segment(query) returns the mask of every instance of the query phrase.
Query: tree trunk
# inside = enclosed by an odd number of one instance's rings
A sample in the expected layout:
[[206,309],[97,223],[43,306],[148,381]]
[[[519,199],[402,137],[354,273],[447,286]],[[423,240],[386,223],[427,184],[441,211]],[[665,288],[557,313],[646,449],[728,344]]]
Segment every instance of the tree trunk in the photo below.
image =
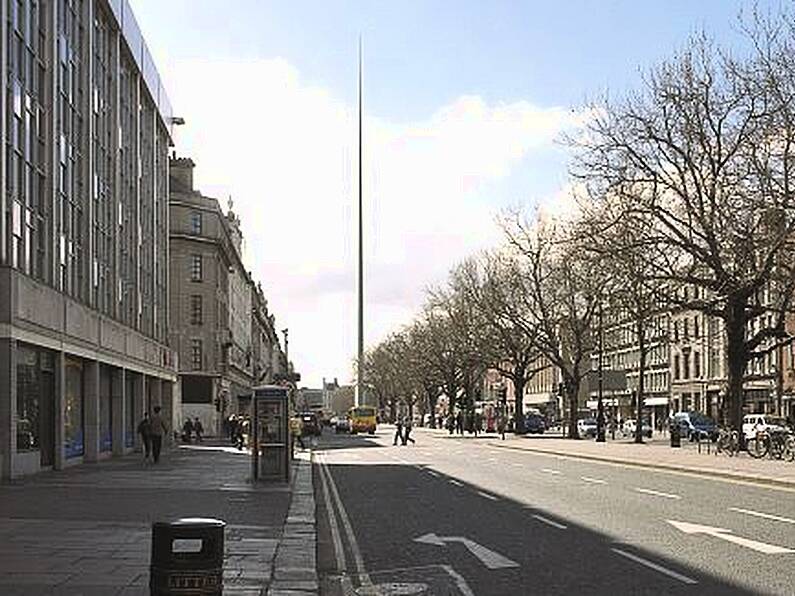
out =
[[730,302],[727,306],[727,317],[725,321],[727,337],[726,348],[727,380],[727,392],[726,399],[728,407],[728,420],[730,427],[739,431],[742,427],[744,397],[743,384],[746,366],[748,361],[745,343],[745,304],[734,302]]
[[514,377],[513,382],[515,394],[514,399],[515,403],[514,430],[515,434],[522,435],[526,434],[525,419],[523,411],[523,397],[525,382],[525,371],[524,367],[517,367],[514,371]]
[[567,400],[569,403],[569,427],[568,438],[573,439],[580,439],[577,425],[578,413],[578,404],[579,382],[570,377],[565,379],[564,384],[564,390]]
[[438,397],[435,388],[431,389],[426,388],[426,392],[428,407],[430,415],[430,428],[437,429],[436,420],[436,408]]
[[646,356],[645,327],[645,316],[639,315],[637,321],[637,335],[639,350],[639,373],[636,400],[636,426],[634,442],[639,444],[643,444],[643,408],[645,388]]

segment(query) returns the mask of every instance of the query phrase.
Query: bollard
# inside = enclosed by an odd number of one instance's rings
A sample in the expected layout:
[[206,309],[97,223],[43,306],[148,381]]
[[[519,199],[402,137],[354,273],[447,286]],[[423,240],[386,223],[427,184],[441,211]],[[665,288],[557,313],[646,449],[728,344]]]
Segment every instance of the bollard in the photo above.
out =
[[150,596],[194,595],[211,596],[221,595],[223,591],[224,535],[226,523],[222,520],[203,518],[185,518],[170,522],[156,522],[152,527],[151,559],[150,564]]
[[676,448],[681,447],[681,443],[680,430],[678,424],[672,424],[670,430],[670,446]]

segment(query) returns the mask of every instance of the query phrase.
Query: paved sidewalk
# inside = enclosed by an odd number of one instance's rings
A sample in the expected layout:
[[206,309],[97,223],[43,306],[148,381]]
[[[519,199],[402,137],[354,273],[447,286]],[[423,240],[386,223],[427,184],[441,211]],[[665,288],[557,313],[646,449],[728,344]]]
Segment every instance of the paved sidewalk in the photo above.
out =
[[[139,455],[39,475],[0,486],[0,593],[4,596],[50,594],[75,596],[148,595],[151,524],[155,521],[189,517],[211,517],[227,522],[224,573],[224,595],[264,595],[281,573],[282,542],[294,542],[291,521],[295,507],[308,508],[305,497],[291,507],[291,486],[250,484],[250,461],[248,454],[229,447],[207,445],[182,447],[165,453],[159,465],[145,464]],[[306,492],[308,462],[305,458],[296,463],[295,481],[301,492]],[[314,534],[301,534],[300,548],[311,550],[311,562],[314,567]],[[314,500],[311,504],[311,529],[314,533]]]
[[[690,472],[709,476],[754,482],[769,485],[795,488],[795,463],[766,459],[754,459],[742,452],[735,457],[729,457],[724,454],[716,455],[715,446],[703,443],[699,454],[696,444],[683,441],[681,448],[671,448],[667,438],[656,438],[639,446],[628,440],[616,440],[598,444],[593,440],[573,440],[535,435],[520,437],[507,434],[504,442],[496,434],[481,434],[477,440],[498,447],[550,454],[650,468]],[[463,436],[449,435],[447,431],[436,429],[415,429],[421,432],[428,432],[454,440],[474,440],[473,436],[467,434]]]

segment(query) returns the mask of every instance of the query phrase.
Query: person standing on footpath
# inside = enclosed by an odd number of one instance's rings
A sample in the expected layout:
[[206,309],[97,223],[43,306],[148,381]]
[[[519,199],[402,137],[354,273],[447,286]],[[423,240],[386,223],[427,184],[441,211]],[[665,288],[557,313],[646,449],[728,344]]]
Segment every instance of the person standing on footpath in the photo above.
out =
[[182,428],[183,433],[182,436],[182,441],[185,443],[190,443],[192,439],[192,435],[194,430],[194,426],[192,420],[188,417],[185,421]]
[[155,406],[153,415],[150,420],[150,433],[152,445],[153,462],[158,464],[162,447],[162,443],[163,435],[168,433],[168,429],[160,414],[161,409],[159,406]]
[[203,434],[203,426],[199,418],[195,417],[193,425],[193,429],[196,436],[196,442],[202,442]]
[[137,433],[141,435],[142,442],[144,450],[144,460],[148,462],[151,450],[151,422],[149,418],[148,412],[145,412],[143,418],[140,422],[137,428]]

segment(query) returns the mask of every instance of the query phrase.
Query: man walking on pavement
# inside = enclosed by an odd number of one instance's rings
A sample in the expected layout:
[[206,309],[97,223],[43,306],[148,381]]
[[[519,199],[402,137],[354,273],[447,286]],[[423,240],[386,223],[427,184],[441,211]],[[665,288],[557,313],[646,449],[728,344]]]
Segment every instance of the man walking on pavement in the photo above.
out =
[[197,415],[194,420],[193,427],[197,442],[202,442],[203,434],[203,426],[200,420]]
[[144,459],[146,462],[149,458],[151,450],[151,422],[149,418],[148,412],[145,412],[143,418],[137,428],[137,433],[141,435],[142,442],[144,450]]
[[410,433],[412,428],[411,417],[406,417],[404,425],[404,430],[402,440],[402,445],[406,446],[409,441],[413,444],[416,443],[414,439],[410,437]]
[[160,414],[161,409],[159,406],[155,406],[153,415],[150,420],[150,433],[152,444],[152,453],[154,463],[158,463],[162,447],[162,443],[163,435],[168,433],[168,429]]
[[398,441],[399,439],[403,445],[405,442],[403,439],[403,423],[402,418],[398,418],[396,422],[396,430],[393,442],[393,445],[398,445]]

